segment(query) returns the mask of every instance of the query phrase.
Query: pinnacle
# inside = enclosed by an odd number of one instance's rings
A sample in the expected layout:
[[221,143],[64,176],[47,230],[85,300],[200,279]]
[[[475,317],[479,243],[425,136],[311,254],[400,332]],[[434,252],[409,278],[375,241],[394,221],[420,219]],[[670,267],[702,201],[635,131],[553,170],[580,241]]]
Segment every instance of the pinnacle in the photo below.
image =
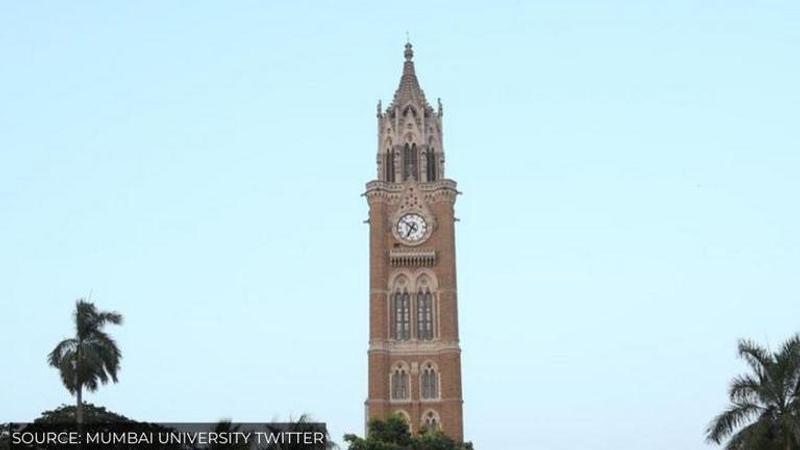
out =
[[414,101],[422,105],[427,105],[424,93],[419,84],[415,71],[413,59],[414,54],[411,42],[409,42],[405,44],[404,56],[405,60],[403,70],[399,85],[395,93],[393,101],[393,105],[401,105],[410,101]]

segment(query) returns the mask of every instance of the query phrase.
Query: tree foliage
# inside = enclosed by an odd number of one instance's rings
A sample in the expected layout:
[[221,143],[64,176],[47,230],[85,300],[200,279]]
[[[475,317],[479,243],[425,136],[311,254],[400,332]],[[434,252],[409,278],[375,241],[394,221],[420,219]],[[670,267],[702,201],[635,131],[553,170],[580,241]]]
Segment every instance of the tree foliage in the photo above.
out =
[[[136,422],[127,417],[108,410],[104,407],[95,405],[91,403],[83,403],[85,423],[131,423]],[[42,424],[52,424],[75,423],[76,407],[73,405],[63,405],[53,410],[44,411],[39,418],[35,419],[33,423]]]
[[61,341],[51,352],[48,357],[49,364],[59,370],[64,386],[73,394],[84,387],[91,391],[96,391],[100,384],[105,384],[111,381],[116,382],[121,358],[121,353],[113,338],[102,330],[106,324],[121,324],[123,319],[119,313],[100,311],[93,304],[82,299],[76,302],[76,309],[74,314],[75,336]]
[[120,365],[121,353],[113,338],[103,330],[106,324],[120,325],[124,319],[120,313],[100,311],[91,303],[79,298],[74,314],[75,336],[65,339],[58,343],[48,356],[49,365],[58,369],[63,383],[70,393],[76,395],[76,421],[82,424],[82,392],[84,388],[90,391],[96,391],[100,384],[105,384],[110,381],[117,382],[117,376]]
[[[84,425],[96,432],[103,432],[116,431],[115,424],[124,424],[129,429],[139,431],[152,431],[157,432],[167,430],[159,425],[142,422],[138,422],[100,406],[96,406],[90,403],[84,403],[82,408],[84,416]],[[77,409],[75,405],[63,405],[55,409],[45,411],[30,424],[13,424],[15,432],[27,432],[74,431],[73,427],[76,422]],[[10,443],[7,437],[0,439],[0,450],[10,449]],[[129,447],[121,445],[109,445],[105,447],[111,450],[125,450]],[[164,446],[165,450],[184,450],[175,446]],[[38,448],[59,448],[59,445],[45,445]],[[12,430],[6,425],[8,432]]]
[[739,356],[749,365],[750,372],[736,377],[731,381],[728,394],[731,405],[712,420],[706,431],[706,439],[711,443],[722,444],[727,439],[725,450],[787,450],[800,449],[800,374],[800,335],[796,335],[784,343],[776,352],[771,352],[766,348],[748,340],[740,340],[738,347]]
[[434,432],[424,433],[417,436],[412,436],[407,423],[403,417],[398,415],[392,415],[384,421],[378,420],[371,420],[368,425],[368,433],[365,439],[352,434],[345,435],[344,439],[348,446],[348,450],[473,450],[472,443],[458,443],[441,432]]

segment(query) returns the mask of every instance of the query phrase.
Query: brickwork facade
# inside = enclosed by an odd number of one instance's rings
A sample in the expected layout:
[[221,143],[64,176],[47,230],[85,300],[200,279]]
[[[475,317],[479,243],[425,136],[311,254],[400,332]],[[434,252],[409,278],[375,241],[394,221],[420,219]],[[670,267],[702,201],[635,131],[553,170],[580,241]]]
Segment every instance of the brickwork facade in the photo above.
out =
[[366,196],[369,206],[370,241],[369,245],[370,273],[368,376],[368,397],[365,403],[367,418],[383,418],[397,412],[407,419],[414,434],[426,428],[437,428],[459,441],[463,440],[461,372],[457,299],[454,204],[458,193],[455,182],[445,177],[442,132],[442,107],[440,101],[436,110],[428,104],[416,78],[411,45],[406,44],[403,74],[392,103],[384,110],[378,103],[378,142],[376,179],[367,183]]

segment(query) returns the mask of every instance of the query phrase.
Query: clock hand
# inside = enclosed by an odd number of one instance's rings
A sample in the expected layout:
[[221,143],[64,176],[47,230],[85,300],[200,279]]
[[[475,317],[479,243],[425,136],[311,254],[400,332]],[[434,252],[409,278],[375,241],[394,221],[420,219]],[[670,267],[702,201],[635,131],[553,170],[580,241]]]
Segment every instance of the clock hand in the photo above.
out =
[[412,222],[407,224],[409,225],[409,228],[406,237],[409,237],[412,232],[416,231],[416,224]]

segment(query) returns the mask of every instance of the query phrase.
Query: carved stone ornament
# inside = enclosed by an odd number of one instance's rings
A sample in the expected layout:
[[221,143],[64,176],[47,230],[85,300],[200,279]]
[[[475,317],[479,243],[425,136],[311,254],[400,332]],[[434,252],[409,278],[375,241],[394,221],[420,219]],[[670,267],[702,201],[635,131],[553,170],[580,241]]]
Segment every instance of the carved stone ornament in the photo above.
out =
[[[435,218],[424,199],[418,183],[414,182],[405,183],[405,188],[400,198],[400,202],[398,207],[393,213],[389,215],[389,225],[396,240],[406,245],[415,246],[419,245],[427,241],[436,227],[436,222]],[[427,225],[424,234],[419,240],[411,241],[402,238],[399,234],[398,223],[403,216],[414,213],[420,215],[425,221]]]

